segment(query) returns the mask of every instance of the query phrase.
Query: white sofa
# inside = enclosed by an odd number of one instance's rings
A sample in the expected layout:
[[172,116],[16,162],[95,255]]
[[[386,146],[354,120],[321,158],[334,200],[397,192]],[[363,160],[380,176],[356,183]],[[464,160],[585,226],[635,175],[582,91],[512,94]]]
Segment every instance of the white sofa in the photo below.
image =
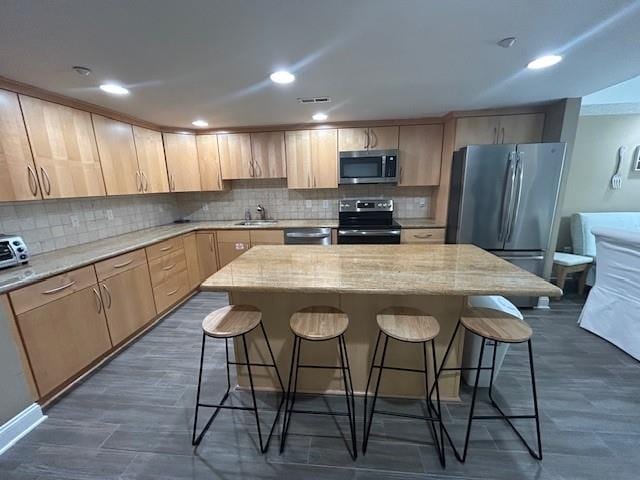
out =
[[640,231],[609,229],[596,227],[591,231],[595,237],[594,243],[598,253],[597,261],[598,265],[595,284],[588,297],[578,322],[581,327],[609,341],[636,359],[640,360]]
[[594,263],[585,282],[589,285],[593,285],[595,278],[596,241],[592,231],[593,228],[608,228],[640,232],[640,212],[601,212],[597,213],[577,213],[572,215],[571,220],[571,234],[574,254],[586,256],[594,258]]

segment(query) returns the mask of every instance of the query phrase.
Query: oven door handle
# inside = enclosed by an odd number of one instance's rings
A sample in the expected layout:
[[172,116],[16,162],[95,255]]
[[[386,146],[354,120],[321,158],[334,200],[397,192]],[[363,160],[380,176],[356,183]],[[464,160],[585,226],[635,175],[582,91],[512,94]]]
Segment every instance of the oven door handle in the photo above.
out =
[[288,233],[285,235],[289,238],[326,238],[330,236],[330,233],[298,233],[294,232],[292,233]]
[[349,230],[339,230],[338,233],[339,236],[397,236],[401,234],[401,230],[368,230],[353,229]]

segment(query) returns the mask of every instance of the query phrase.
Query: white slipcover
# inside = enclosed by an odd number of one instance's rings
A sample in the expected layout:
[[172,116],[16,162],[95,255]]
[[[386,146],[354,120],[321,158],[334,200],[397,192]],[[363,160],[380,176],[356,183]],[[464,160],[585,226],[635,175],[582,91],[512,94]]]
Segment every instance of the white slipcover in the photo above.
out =
[[640,361],[640,232],[597,227],[591,230],[595,237],[598,265],[595,284],[588,297],[578,322],[581,327],[609,341]]

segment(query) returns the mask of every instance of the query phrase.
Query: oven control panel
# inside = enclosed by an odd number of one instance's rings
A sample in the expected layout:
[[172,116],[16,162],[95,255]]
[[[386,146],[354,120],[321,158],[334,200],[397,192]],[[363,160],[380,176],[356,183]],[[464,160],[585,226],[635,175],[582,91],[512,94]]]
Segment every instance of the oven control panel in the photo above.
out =
[[364,212],[369,211],[373,212],[378,211],[389,212],[393,212],[393,199],[362,199],[358,200],[350,199],[340,200],[339,209],[340,212]]
[[27,247],[21,237],[17,236],[0,236],[0,268],[5,268],[28,263],[29,255]]

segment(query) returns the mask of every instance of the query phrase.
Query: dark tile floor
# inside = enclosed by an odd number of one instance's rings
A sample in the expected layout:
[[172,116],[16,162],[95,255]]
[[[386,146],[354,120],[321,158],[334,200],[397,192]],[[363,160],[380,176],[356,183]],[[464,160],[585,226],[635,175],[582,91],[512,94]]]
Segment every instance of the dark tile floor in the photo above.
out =
[[[200,341],[200,319],[209,311],[226,303],[225,295],[199,294],[48,409],[49,419],[0,458],[0,478],[4,480],[48,479],[238,479],[242,478],[385,479],[445,478],[450,479],[640,479],[640,364],[606,342],[576,327],[581,301],[572,297],[552,304],[551,310],[530,310],[525,315],[535,332],[534,347],[542,417],[544,460],[537,463],[524,450],[513,434],[500,423],[486,422],[475,425],[467,463],[458,464],[449,448],[447,470],[441,468],[423,422],[381,416],[376,418],[367,455],[353,463],[344,446],[349,431],[346,421],[314,416],[294,416],[286,451],[279,456],[276,442],[264,457],[257,452],[254,420],[250,412],[222,412],[196,452],[191,446],[190,437]],[[498,391],[522,407],[530,406],[525,349],[517,345],[509,351],[498,382]],[[211,344],[212,361],[206,372],[204,394],[216,399],[225,385],[223,342]],[[466,410],[458,404],[448,404],[444,416],[455,439],[462,441]],[[309,398],[308,403],[341,405],[342,398]],[[272,409],[276,398],[262,395],[262,406]],[[264,415],[265,426],[273,417],[272,411]]]

